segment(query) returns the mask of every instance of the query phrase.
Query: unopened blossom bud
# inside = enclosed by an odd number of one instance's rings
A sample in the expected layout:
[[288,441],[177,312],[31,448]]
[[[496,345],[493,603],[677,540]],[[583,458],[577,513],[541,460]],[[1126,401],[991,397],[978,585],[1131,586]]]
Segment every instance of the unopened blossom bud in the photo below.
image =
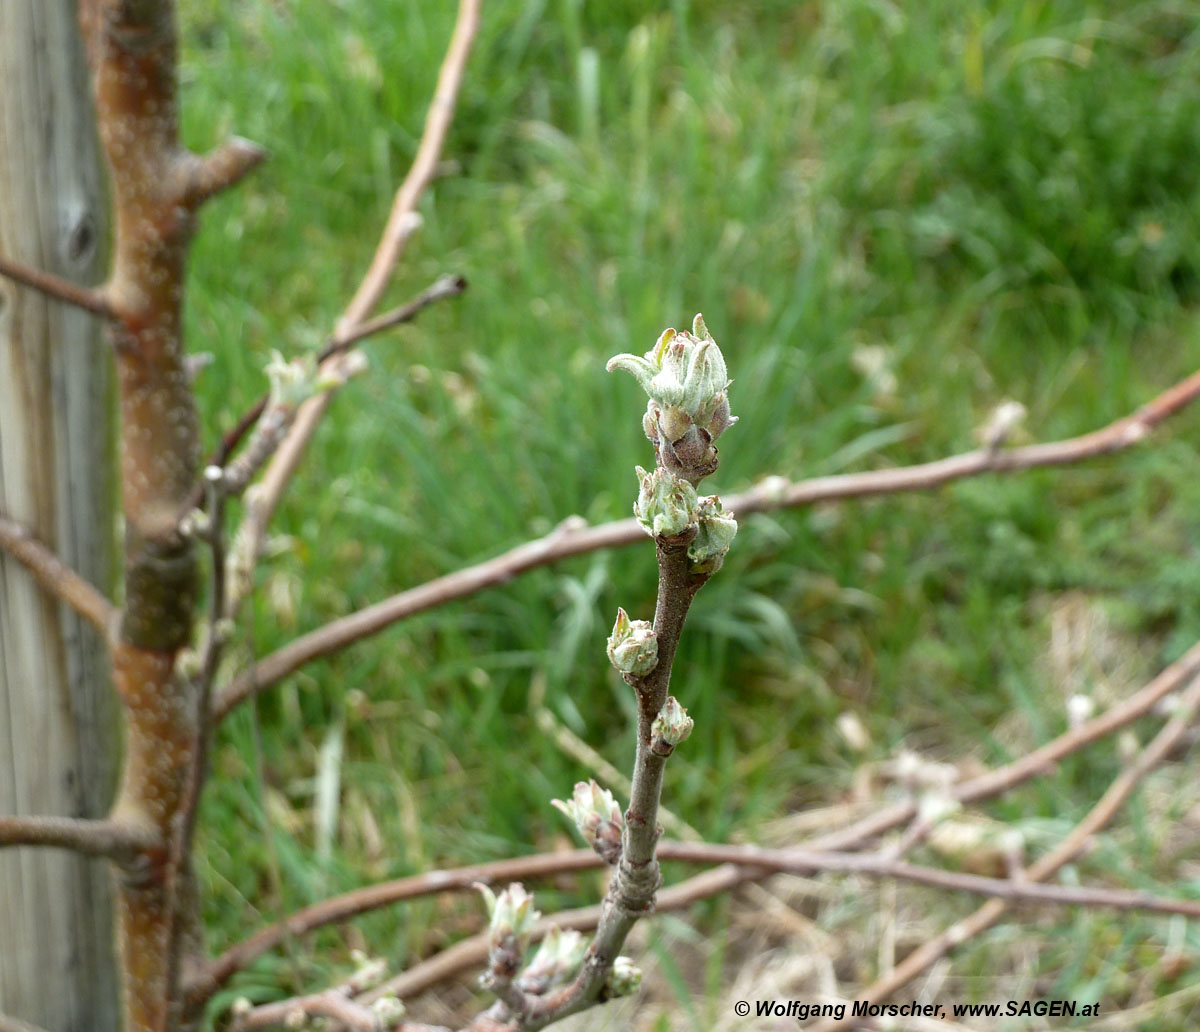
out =
[[533,896],[526,892],[522,885],[514,882],[497,896],[489,887],[481,883],[476,883],[476,887],[484,897],[490,916],[489,935],[493,948],[505,947],[510,941],[522,942],[541,915],[533,907]]
[[370,1009],[382,1027],[387,1028],[393,1026],[403,1019],[406,1009],[403,1003],[394,995],[388,995],[379,998],[372,1002]]
[[701,316],[697,315],[691,333],[666,329],[653,348],[642,357],[626,353],[611,358],[606,368],[626,370],[637,379],[651,399],[643,423],[647,437],[654,443],[663,463],[694,481],[716,469],[717,458],[712,443],[737,420],[730,413],[727,391],[730,382],[724,357],[708,331]]
[[647,533],[657,537],[669,537],[683,533],[697,518],[697,494],[691,484],[660,466],[650,473],[639,466],[636,470],[639,480],[639,496],[634,508],[634,514]]
[[540,994],[557,985],[564,983],[574,977],[585,957],[588,947],[588,942],[578,930],[563,930],[555,925],[545,935],[534,958],[521,975],[521,986],[525,991]]
[[688,716],[686,711],[677,701],[674,696],[668,696],[664,705],[651,724],[651,750],[661,755],[669,755],[677,745],[689,736],[694,726],[694,721]]
[[628,956],[618,956],[615,960],[607,978],[606,987],[611,997],[619,997],[631,995],[639,988],[642,980],[642,972]]
[[733,539],[737,533],[738,525],[734,515],[724,509],[718,497],[714,495],[700,499],[697,506],[698,528],[697,534],[689,546],[688,555],[693,561],[700,562],[724,555],[728,550]]
[[303,356],[285,360],[279,351],[273,349],[271,361],[263,368],[270,383],[268,407],[279,407],[293,409],[315,393],[315,365],[311,356]]
[[619,608],[615,624],[607,644],[607,654],[614,667],[621,673],[636,676],[646,676],[656,667],[658,659],[658,644],[656,635],[648,621],[631,621],[623,608]]
[[583,839],[608,863],[615,863],[620,856],[623,815],[612,793],[600,787],[593,778],[587,782],[575,783],[572,799],[568,801],[553,799],[551,804],[573,820]]

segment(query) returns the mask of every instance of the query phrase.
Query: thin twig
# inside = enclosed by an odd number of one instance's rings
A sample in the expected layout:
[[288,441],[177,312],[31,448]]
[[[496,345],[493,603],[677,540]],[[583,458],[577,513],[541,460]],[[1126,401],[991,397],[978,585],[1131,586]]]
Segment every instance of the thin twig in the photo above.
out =
[[[1200,702],[1200,677],[1196,677],[1182,694],[1172,717],[1129,766],[1124,769],[1092,809],[1057,846],[1026,869],[1023,876],[1030,882],[1043,882],[1083,852],[1091,838],[1113,818],[1143,778],[1175,748],[1188,732]],[[972,914],[952,925],[940,934],[911,952],[890,972],[855,998],[878,1003],[886,999],[962,943],[980,934],[1002,917],[1010,905],[1005,899],[991,899]],[[850,1027],[854,1018],[825,1020],[813,1027],[813,1032],[833,1032]]]
[[32,268],[14,260],[0,256],[0,275],[38,291],[47,296],[106,318],[112,318],[114,313],[103,289],[84,287],[52,274]]
[[263,929],[227,950],[211,962],[189,990],[189,1000],[203,1000],[222,985],[231,975],[288,938],[297,937],[327,925],[344,921],[363,913],[406,900],[446,891],[470,891],[476,883],[492,884],[597,868],[603,863],[590,848],[510,859],[447,871],[433,871],[350,892],[303,909],[283,921]]
[[[461,294],[468,286],[466,279],[462,275],[451,274],[439,277],[436,281],[410,301],[361,325],[341,336],[331,336],[317,356],[318,363],[341,353],[370,336],[412,321],[427,307],[441,300]],[[209,465],[225,466],[238,445],[263,414],[270,396],[265,392],[224,436],[208,461]],[[203,485],[197,485],[192,501],[193,508],[203,503]]]
[[[412,998],[441,982],[451,979],[486,962],[489,949],[489,935],[484,933],[460,942],[382,984],[360,998],[360,1002],[368,1003],[385,995],[393,995],[401,999]],[[655,913],[663,913],[684,909],[695,902],[728,892],[742,884],[760,879],[770,873],[760,868],[725,865],[700,874],[658,893],[655,903]],[[538,942],[554,924],[565,930],[591,931],[597,927],[602,909],[601,904],[556,913],[553,918],[540,921],[531,932],[530,942]]]
[[189,868],[200,800],[208,772],[208,760],[214,723],[212,716],[212,689],[226,637],[225,619],[226,605],[226,560],[225,527],[226,495],[223,469],[211,465],[204,471],[208,493],[208,525],[205,535],[210,551],[209,617],[201,648],[198,675],[193,688],[196,708],[194,745],[181,804],[176,817],[177,831],[173,841],[167,894],[171,909],[168,943],[167,989],[172,1009],[183,1006],[180,978],[184,946],[183,879],[190,876]]
[[160,844],[156,836],[151,830],[117,819],[92,819],[40,816],[0,816],[0,848],[8,846],[35,846],[66,849],[81,854],[110,858],[118,862],[125,862],[143,851],[157,848]]
[[[1150,712],[1159,701],[1200,673],[1200,643],[1198,643],[1132,695],[1094,718],[1010,763],[967,780],[953,787],[949,793],[951,799],[967,804],[994,797],[1023,782],[1053,770],[1054,766],[1069,755],[1125,726]],[[895,804],[855,822],[846,828],[804,842],[805,849],[842,850],[858,847],[903,824],[918,812],[914,801]]]
[[0,549],[10,554],[29,570],[38,583],[101,631],[107,640],[114,626],[117,610],[104,595],[37,539],[28,527],[0,515]]
[[[341,649],[410,616],[506,582],[531,569],[597,550],[630,545],[644,539],[644,532],[632,517],[589,528],[580,517],[572,517],[546,536],[521,544],[494,558],[413,587],[309,632],[270,654],[225,686],[216,699],[218,720],[251,695],[269,687],[307,663]],[[931,489],[965,477],[1069,464],[1127,448],[1144,439],[1150,430],[1200,396],[1200,371],[1169,388],[1145,406],[1103,428],[1075,438],[1005,450],[983,449],[920,465],[790,482],[778,477],[765,479],[749,491],[723,499],[727,507],[741,519],[754,513],[899,492]]]
[[330,1018],[357,1032],[380,1032],[382,1026],[375,1014],[369,1009],[351,1000],[338,991],[328,990],[318,993],[284,1000],[260,1006],[234,1019],[231,1032],[246,1032],[283,1025],[294,1028],[297,1014],[309,1018]]
[[[658,859],[695,864],[729,865],[798,874],[837,873],[896,879],[943,889],[1020,901],[1045,903],[1061,906],[1090,906],[1200,917],[1200,901],[1169,898],[1138,891],[1051,885],[976,876],[901,862],[885,854],[826,853],[811,849],[775,849],[665,840],[657,844]],[[446,871],[435,871],[349,892],[304,909],[283,921],[266,928],[214,959],[188,988],[189,1002],[202,1002],[234,974],[283,941],[403,901],[445,892],[468,892],[481,882],[489,884],[598,869],[605,864],[591,848],[543,854]]]
[[[460,0],[457,18],[412,166],[397,192],[389,218],[368,270],[338,323],[335,338],[351,335],[363,324],[382,297],[405,244],[421,220],[415,210],[423,192],[433,179],[452,118],[469,53],[478,28],[481,0]],[[254,529],[261,537],[298,465],[305,448],[336,392],[329,391],[308,400],[300,409],[295,422],[265,472],[257,499]],[[337,363],[340,357],[334,354],[326,363]]]

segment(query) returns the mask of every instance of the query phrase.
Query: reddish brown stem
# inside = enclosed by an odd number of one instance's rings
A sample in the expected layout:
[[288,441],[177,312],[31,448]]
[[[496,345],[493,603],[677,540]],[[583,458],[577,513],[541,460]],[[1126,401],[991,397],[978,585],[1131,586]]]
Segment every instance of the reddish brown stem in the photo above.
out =
[[0,256],[0,275],[38,291],[50,297],[106,318],[111,317],[112,311],[103,288],[93,288],[83,287],[55,275],[31,268],[13,260]]

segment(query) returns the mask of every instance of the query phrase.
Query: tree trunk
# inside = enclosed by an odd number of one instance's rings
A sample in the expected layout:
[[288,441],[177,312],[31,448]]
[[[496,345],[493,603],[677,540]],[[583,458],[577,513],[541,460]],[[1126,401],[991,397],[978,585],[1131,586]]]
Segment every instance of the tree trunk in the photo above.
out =
[[[87,578],[107,589],[113,556],[112,399],[110,360],[99,319],[0,281],[0,510],[25,524]],[[87,285],[102,276],[108,220],[87,70],[73,0],[0,0],[0,253]],[[103,816],[112,798],[118,736],[104,646],[93,628],[37,587],[20,565],[0,554],[0,813]],[[113,949],[111,891],[106,863],[55,851],[17,849],[0,851],[0,1011],[59,1032],[112,1032],[117,1026],[117,991]]]

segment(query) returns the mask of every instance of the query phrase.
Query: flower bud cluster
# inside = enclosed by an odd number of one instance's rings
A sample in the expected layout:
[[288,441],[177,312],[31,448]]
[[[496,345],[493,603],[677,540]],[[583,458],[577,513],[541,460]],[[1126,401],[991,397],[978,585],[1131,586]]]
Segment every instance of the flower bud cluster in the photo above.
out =
[[636,471],[639,482],[639,495],[634,507],[635,517],[648,534],[657,537],[669,537],[684,533],[697,519],[698,497],[694,487],[686,480],[659,466],[649,473],[638,465]]
[[651,724],[651,750],[659,755],[670,755],[674,748],[689,736],[694,726],[694,721],[688,716],[686,711],[677,701],[674,696],[668,696],[664,705]]
[[698,531],[688,550],[689,558],[698,563],[723,559],[729,548],[738,528],[737,522],[732,513],[725,510],[717,496],[713,495],[699,499],[697,507]]
[[615,624],[607,645],[607,654],[614,667],[621,673],[640,677],[648,675],[658,663],[658,644],[656,635],[648,621],[639,620],[631,621],[624,609],[619,607]]
[[476,887],[484,897],[490,915],[489,936],[492,950],[520,950],[533,926],[541,915],[533,906],[533,896],[527,892],[520,883],[513,882],[497,896],[486,884],[476,883]]
[[617,355],[607,363],[608,370],[623,369],[636,377],[650,398],[643,424],[647,436],[655,446],[660,464],[694,483],[716,470],[718,462],[714,441],[737,420],[730,413],[727,389],[730,384],[723,355],[707,329],[701,315],[696,315],[691,333],[667,328],[653,348],[642,357],[627,353]]
[[624,821],[621,809],[610,792],[600,787],[592,778],[587,782],[576,782],[572,799],[568,801],[553,799],[551,804],[572,819],[583,838],[606,863],[613,864],[619,859]]
[[540,996],[550,989],[572,979],[584,960],[588,947],[588,942],[578,930],[563,930],[555,924],[545,935],[534,958],[522,973],[519,985],[524,991]]

